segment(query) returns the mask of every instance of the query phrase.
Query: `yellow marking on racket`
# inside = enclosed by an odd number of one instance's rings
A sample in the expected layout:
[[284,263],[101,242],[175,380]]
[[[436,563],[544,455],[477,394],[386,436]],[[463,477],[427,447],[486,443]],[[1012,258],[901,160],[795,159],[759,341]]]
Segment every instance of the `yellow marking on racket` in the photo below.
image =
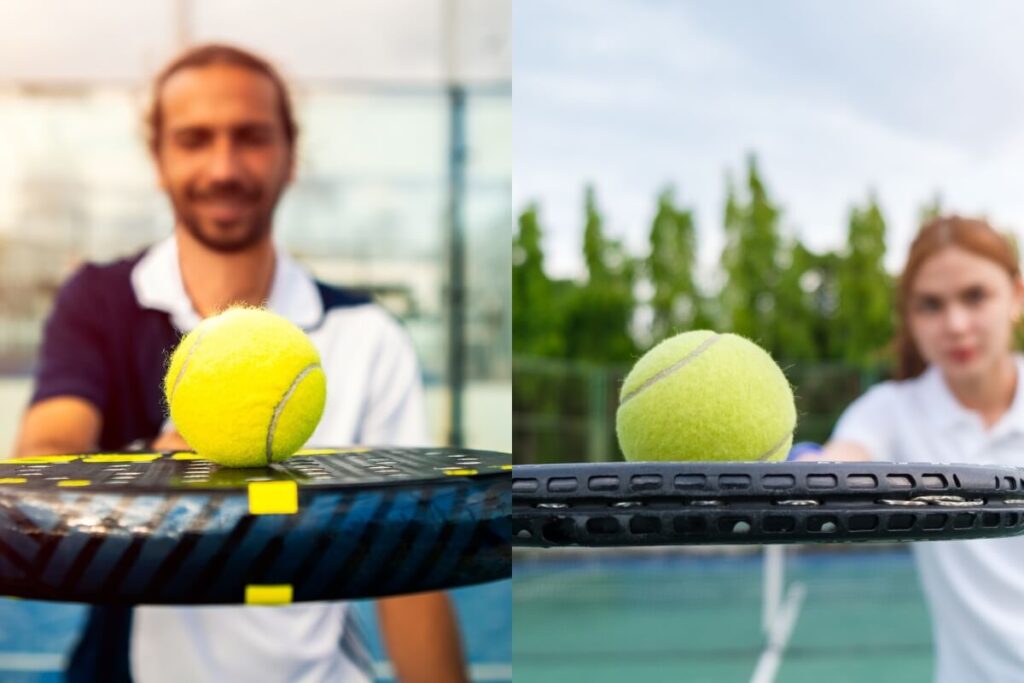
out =
[[0,478],[0,484],[21,484],[26,483],[27,479],[18,477],[11,477],[9,478]]
[[501,465],[500,468],[503,471],[510,471],[513,469],[512,465],[507,464],[505,465]]
[[187,461],[202,460],[203,458],[196,453],[192,452],[177,452],[170,456],[172,460],[183,461]]
[[92,482],[88,480],[75,480],[69,479],[67,480],[62,480],[57,482],[57,487],[83,487],[91,485]]
[[280,584],[276,585],[247,585],[245,591],[245,603],[249,605],[282,605],[291,604],[293,600],[293,587],[288,584]]
[[249,482],[248,490],[249,513],[254,515],[269,514],[295,514],[298,510],[298,490],[297,483],[293,481],[262,481],[260,482]]
[[90,463],[109,463],[132,462],[151,462],[161,458],[161,454],[96,454],[83,457],[83,462]]
[[22,465],[45,464],[67,463],[78,459],[82,456],[74,455],[53,455],[49,456],[39,456],[20,458],[16,458],[4,460],[0,460],[0,464],[9,465]]
[[371,452],[372,449],[363,447],[353,447],[355,448],[333,449],[303,449],[298,451],[295,455],[300,456],[315,456],[341,454],[350,454]]
[[454,470],[444,470],[444,475],[455,476],[465,476],[474,475],[478,474],[478,470],[474,469],[456,469]]

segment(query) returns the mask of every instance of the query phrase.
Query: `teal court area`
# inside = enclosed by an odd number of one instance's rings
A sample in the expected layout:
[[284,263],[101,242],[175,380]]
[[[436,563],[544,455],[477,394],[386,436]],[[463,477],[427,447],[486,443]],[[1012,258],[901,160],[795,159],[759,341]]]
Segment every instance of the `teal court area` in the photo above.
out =
[[[57,683],[63,679],[60,670],[83,622],[86,608],[80,605],[11,599],[0,599],[0,680],[4,683]],[[479,683],[512,683],[510,640],[511,618],[509,607],[511,597],[511,581],[503,581],[451,591],[459,616],[472,680]],[[372,601],[355,602],[363,623],[376,664],[379,681],[392,681],[390,668],[385,661],[377,630]]]
[[759,552],[728,556],[667,553],[620,554],[590,549],[568,555],[546,552],[517,554],[514,581],[513,656],[517,683],[685,682],[690,683],[785,683],[889,681],[928,682],[931,676],[932,654],[929,619],[909,549],[901,547],[882,550],[799,553],[787,551],[784,573],[775,584],[783,587],[781,605],[770,617],[777,634],[789,635],[783,648],[772,649],[763,631],[765,561]]

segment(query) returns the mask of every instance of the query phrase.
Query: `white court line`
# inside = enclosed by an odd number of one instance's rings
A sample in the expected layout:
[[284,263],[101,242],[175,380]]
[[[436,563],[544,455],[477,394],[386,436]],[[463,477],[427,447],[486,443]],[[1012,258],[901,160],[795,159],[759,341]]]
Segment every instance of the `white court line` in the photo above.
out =
[[800,582],[796,582],[791,586],[779,611],[778,616],[767,635],[768,642],[759,659],[751,679],[751,683],[773,683],[780,665],[783,653],[787,645],[794,626],[799,615],[799,611],[806,594],[806,586]]
[[763,581],[762,632],[767,640],[779,613],[784,595],[785,581],[785,546],[779,545],[767,545],[764,549],[764,568]]

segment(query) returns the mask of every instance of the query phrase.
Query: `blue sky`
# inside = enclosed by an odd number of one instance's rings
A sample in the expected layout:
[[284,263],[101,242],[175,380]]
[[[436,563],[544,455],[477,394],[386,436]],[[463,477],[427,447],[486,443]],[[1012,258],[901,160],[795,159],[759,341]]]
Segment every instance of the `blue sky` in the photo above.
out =
[[612,234],[623,238],[636,254],[643,252],[658,190],[671,182],[678,200],[696,210],[703,266],[713,270],[721,249],[721,221],[727,171],[740,177],[748,152],[755,152],[772,195],[783,208],[783,230],[818,249],[839,248],[843,244],[849,208],[875,191],[889,223],[888,267],[898,269],[914,232],[919,207],[939,191],[948,210],[987,217],[1001,229],[1024,233],[1024,40],[1024,4],[1007,0],[978,3],[961,0],[756,1],[646,0],[518,0],[513,3],[514,189],[516,207],[538,200],[546,229],[549,270],[558,275],[578,275],[583,185],[594,182]]

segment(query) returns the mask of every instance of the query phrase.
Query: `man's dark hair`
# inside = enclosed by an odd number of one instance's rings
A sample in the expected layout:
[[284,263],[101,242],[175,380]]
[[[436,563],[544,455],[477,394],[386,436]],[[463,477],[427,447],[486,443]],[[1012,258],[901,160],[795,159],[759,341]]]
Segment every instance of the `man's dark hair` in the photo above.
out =
[[147,130],[147,140],[150,151],[155,155],[159,152],[163,121],[161,98],[164,85],[174,74],[185,69],[205,67],[215,65],[229,65],[244,68],[267,77],[273,84],[277,92],[278,110],[289,146],[294,149],[298,131],[288,90],[283,79],[275,68],[267,61],[251,52],[225,44],[207,44],[190,48],[164,67],[154,80],[148,113],[146,118]]

